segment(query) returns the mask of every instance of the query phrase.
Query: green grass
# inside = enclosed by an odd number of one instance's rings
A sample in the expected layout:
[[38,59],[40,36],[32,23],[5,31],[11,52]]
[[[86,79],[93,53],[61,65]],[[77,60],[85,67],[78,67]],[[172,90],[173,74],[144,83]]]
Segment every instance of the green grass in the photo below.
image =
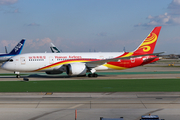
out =
[[[15,76],[15,74],[13,73],[1,73],[0,76]],[[28,74],[20,74],[24,76],[25,75],[30,75]]]
[[180,92],[180,79],[126,79],[120,80],[70,80],[50,81],[31,81],[27,82],[21,81],[1,81],[0,84],[0,92]]

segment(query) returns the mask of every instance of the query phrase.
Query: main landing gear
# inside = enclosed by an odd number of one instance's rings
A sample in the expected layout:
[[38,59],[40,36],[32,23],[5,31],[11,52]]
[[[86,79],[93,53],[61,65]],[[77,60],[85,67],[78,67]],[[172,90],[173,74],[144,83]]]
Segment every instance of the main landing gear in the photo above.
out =
[[95,69],[92,69],[88,71],[92,73],[90,73],[89,72],[88,77],[98,77],[98,74],[94,73],[97,71]]
[[98,74],[94,73],[90,73],[89,75],[88,73],[88,77],[98,77]]

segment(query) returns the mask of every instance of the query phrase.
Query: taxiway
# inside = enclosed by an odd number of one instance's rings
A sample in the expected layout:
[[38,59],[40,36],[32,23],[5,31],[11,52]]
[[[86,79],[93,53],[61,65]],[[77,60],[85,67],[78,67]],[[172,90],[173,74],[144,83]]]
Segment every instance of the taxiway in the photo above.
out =
[[139,120],[141,115],[156,114],[163,118],[167,120],[179,120],[180,114],[179,115],[180,107],[180,92],[155,92],[157,93],[151,92],[123,92],[125,93],[117,92],[112,93],[53,93],[49,94],[45,93],[0,93],[0,119],[12,120],[50,120],[48,119],[55,120],[75,120],[75,110],[77,110],[77,120],[98,120],[102,117],[111,118],[115,118],[124,117],[124,120]]

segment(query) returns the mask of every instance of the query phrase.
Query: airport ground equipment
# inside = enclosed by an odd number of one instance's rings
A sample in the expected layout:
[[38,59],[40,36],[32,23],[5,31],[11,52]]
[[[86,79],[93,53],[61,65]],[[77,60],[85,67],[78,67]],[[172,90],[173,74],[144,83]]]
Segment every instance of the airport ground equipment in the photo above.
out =
[[160,119],[158,115],[148,115],[144,116],[145,115],[141,116],[141,119],[139,120],[166,120],[164,119]]

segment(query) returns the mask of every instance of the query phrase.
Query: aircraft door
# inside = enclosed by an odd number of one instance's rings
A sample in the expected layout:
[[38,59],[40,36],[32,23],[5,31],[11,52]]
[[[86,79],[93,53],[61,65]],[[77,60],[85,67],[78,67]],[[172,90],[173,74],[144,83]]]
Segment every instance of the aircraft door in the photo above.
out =
[[54,59],[51,55],[49,58],[49,63],[52,64],[54,63]]
[[25,57],[21,57],[20,59],[21,65],[25,65],[26,63]]
[[131,63],[135,63],[135,58],[131,58]]

